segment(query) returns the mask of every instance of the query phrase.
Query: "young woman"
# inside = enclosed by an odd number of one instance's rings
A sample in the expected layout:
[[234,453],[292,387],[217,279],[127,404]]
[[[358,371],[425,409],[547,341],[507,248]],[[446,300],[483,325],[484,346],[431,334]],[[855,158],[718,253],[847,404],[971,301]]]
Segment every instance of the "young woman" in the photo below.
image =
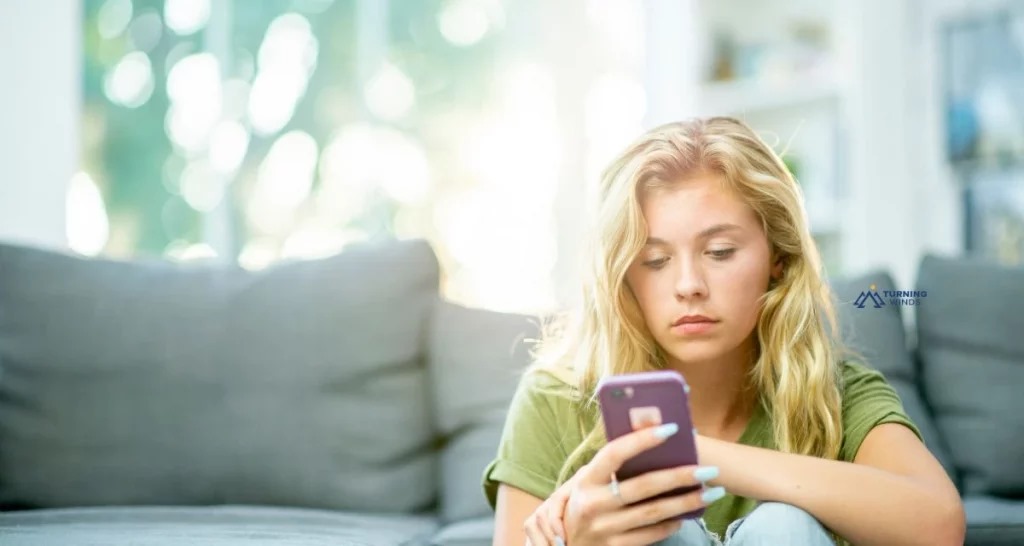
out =
[[[532,366],[523,376],[508,415],[497,457],[485,470],[483,488],[496,512],[495,545],[671,545],[831,544],[846,541],[859,545],[963,544],[966,523],[957,490],[922,441],[895,392],[879,372],[850,359],[838,340],[831,293],[823,278],[819,254],[809,232],[799,187],[778,156],[749,128],[735,119],[719,117],[665,125],[645,134],[614,161],[601,180],[587,241],[581,308],[546,326]],[[687,379],[694,430],[682,430],[674,423],[643,429],[607,443],[595,398],[597,382],[605,376],[661,369],[677,370]],[[614,473],[624,461],[675,434],[695,434],[701,464],[654,472],[619,482]],[[700,483],[703,487],[690,494],[643,502],[663,492]],[[677,522],[668,518],[706,505],[704,517]]]

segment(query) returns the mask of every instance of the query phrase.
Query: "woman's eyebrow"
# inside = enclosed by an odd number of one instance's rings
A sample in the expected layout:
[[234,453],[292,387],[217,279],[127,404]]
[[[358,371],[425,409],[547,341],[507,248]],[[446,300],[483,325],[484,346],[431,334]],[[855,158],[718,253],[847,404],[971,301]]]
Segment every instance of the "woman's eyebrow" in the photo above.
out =
[[[697,238],[700,239],[705,239],[723,232],[730,231],[738,231],[742,230],[742,227],[738,225],[729,223],[721,223],[709,227],[698,233]],[[657,237],[648,237],[646,243],[648,245],[669,245],[667,241]]]

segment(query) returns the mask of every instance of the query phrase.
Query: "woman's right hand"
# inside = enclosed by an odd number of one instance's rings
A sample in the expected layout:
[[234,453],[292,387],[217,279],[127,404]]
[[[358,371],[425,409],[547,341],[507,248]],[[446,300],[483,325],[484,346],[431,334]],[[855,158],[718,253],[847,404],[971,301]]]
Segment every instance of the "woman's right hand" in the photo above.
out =
[[[570,493],[563,520],[568,546],[587,546],[593,544],[621,546],[651,544],[670,536],[682,526],[682,520],[669,519],[707,505],[701,497],[705,492],[702,487],[688,493],[650,501],[634,506],[630,505],[675,489],[703,483],[694,474],[699,466],[690,465],[649,472],[618,483],[619,495],[615,495],[611,484],[613,475],[629,459],[664,442],[666,438],[678,432],[678,425],[667,424],[659,427],[645,428],[622,436],[606,444],[582,470]],[[707,489],[712,502],[724,494],[724,488]],[[714,469],[701,472],[715,474]],[[703,480],[714,479],[713,475]]]

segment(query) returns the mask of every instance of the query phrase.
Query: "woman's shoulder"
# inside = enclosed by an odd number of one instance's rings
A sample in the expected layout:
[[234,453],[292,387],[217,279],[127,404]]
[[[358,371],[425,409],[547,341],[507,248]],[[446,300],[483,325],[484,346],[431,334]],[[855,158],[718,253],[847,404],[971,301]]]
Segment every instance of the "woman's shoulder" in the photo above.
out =
[[886,387],[890,388],[887,380],[882,372],[861,361],[854,359],[845,359],[840,361],[839,368],[841,381],[840,386],[840,390],[845,398],[848,391],[852,390],[855,392],[863,388],[873,388]]
[[524,404],[530,406],[533,412],[546,411],[558,414],[568,414],[577,412],[581,406],[582,398],[571,374],[564,370],[554,368],[534,366],[525,370],[520,379],[513,407]]
[[866,404],[871,404],[880,400],[899,402],[895,390],[889,383],[883,373],[862,361],[854,359],[840,361],[840,393],[842,398],[844,413],[858,408]]
[[557,390],[566,389],[574,385],[574,379],[572,374],[568,369],[534,365],[524,370],[521,382],[529,388],[545,390],[549,390],[553,389]]
[[839,364],[840,372],[844,379],[851,378],[855,378],[877,374],[881,375],[882,373],[859,360],[853,359],[842,359]]
[[497,491],[500,483],[506,483],[540,498],[547,498],[556,486],[560,470],[569,454],[581,441],[576,410],[573,404],[572,387],[563,375],[545,368],[535,366],[525,370],[521,375],[515,395],[510,405],[496,457],[484,471],[483,488],[492,507],[496,506]]
[[846,360],[841,363],[842,386],[840,390],[842,397],[842,415],[844,430],[844,437],[841,455],[844,460],[852,460],[863,440],[871,429],[882,423],[899,423],[908,426],[916,435],[921,436],[916,426],[906,413],[897,392],[880,371],[863,362],[856,360]]

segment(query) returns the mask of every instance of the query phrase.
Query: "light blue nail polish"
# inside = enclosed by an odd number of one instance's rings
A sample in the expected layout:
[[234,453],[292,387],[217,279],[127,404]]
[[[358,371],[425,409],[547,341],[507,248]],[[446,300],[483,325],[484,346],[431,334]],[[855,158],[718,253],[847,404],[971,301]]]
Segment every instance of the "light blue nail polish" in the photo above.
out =
[[701,499],[704,504],[709,504],[720,499],[725,496],[726,492],[724,487],[718,486],[705,490],[702,495]]
[[662,425],[658,427],[654,430],[654,435],[659,438],[667,438],[677,433],[679,426],[675,423],[668,423]]
[[564,540],[561,537],[557,536],[555,537],[556,545],[559,546],[565,546]]
[[709,481],[719,476],[719,469],[715,466],[709,466],[705,467],[699,467],[694,471],[693,475],[696,480],[703,482]]

